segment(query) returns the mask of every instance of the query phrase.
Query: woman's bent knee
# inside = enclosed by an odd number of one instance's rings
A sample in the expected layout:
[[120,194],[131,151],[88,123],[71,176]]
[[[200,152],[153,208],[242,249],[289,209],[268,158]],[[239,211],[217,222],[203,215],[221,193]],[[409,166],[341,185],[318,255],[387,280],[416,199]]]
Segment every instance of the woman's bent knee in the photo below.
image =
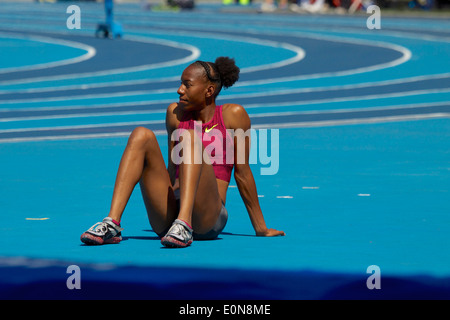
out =
[[130,144],[141,146],[143,146],[152,141],[156,141],[156,137],[153,131],[147,128],[143,127],[138,127],[134,129],[130,135],[128,142]]

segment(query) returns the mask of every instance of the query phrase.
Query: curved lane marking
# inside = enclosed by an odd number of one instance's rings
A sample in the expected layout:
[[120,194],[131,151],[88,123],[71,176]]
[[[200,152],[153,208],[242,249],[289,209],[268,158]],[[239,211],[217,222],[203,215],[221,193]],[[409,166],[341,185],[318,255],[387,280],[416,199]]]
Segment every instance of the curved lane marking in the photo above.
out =
[[72,41],[50,38],[51,37],[36,36],[30,35],[32,36],[15,35],[17,34],[0,33],[0,37],[5,38],[10,38],[27,40],[32,41],[52,44],[75,48],[80,49],[86,51],[86,53],[80,56],[72,58],[61,60],[30,65],[18,67],[4,68],[0,69],[0,74],[17,72],[21,71],[40,70],[38,69],[51,68],[66,65],[77,63],[90,59],[96,54],[96,50],[92,47],[82,43]]

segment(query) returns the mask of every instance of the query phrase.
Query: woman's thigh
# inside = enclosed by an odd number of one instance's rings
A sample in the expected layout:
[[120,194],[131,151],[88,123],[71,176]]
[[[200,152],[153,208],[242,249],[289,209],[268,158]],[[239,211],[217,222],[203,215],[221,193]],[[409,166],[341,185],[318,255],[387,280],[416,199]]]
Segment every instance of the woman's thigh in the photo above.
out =
[[140,181],[140,187],[147,213],[149,221],[154,231],[158,233],[168,228],[176,218],[178,213],[177,207],[172,185],[170,179],[159,145],[154,135],[150,135],[145,158],[145,163],[142,175]]
[[199,234],[205,233],[211,230],[217,222],[222,206],[222,200],[219,193],[217,182],[213,168],[210,164],[203,163],[202,171],[200,177],[194,201],[192,216],[192,223],[195,232]]
[[[140,182],[141,193],[145,204],[150,224],[155,232],[158,234],[164,233],[178,216],[179,210],[171,181],[160,149],[156,137],[149,145],[146,156],[146,162]],[[194,183],[179,181],[180,188],[192,188],[196,187],[196,193],[188,192],[184,194],[194,195],[192,214],[192,225],[196,233],[204,233],[210,231],[216,223],[222,206],[222,201],[219,194],[217,182],[212,165],[203,161],[201,165],[201,171],[198,180]],[[187,163],[181,163],[179,166],[181,180],[185,175],[181,171],[191,170],[195,164]],[[180,201],[182,206],[183,198],[183,193],[182,191]]]

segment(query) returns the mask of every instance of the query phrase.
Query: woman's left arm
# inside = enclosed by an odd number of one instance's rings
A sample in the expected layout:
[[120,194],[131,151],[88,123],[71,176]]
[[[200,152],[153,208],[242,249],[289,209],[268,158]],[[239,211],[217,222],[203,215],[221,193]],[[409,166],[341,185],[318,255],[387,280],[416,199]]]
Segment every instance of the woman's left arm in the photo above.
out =
[[[275,229],[267,228],[259,202],[256,185],[249,163],[250,145],[250,131],[248,131],[251,127],[250,119],[246,111],[242,106],[233,104],[227,106],[226,114],[224,111],[224,120],[229,128],[236,130],[242,129],[241,136],[238,132],[234,137],[234,164],[235,162],[234,176],[239,191],[250,218],[253,227],[257,236],[272,236],[285,235],[284,231],[279,231]],[[244,152],[243,158],[242,162],[242,155],[238,154]]]
[[248,164],[236,164],[234,176],[237,184],[238,189],[245,205],[250,218],[252,224],[257,236],[272,236],[285,235],[284,231],[280,231],[273,229],[267,228],[259,203],[255,181],[249,165]]

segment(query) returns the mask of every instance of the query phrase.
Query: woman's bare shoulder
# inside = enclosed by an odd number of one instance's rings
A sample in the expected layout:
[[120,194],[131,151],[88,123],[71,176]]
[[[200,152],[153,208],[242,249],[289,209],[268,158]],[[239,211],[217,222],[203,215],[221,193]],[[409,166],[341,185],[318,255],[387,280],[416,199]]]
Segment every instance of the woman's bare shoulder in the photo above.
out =
[[166,126],[168,130],[173,130],[177,128],[180,122],[181,115],[181,111],[179,106],[178,103],[172,103],[167,107],[166,114]]
[[236,129],[243,129],[245,130],[249,128],[251,124],[250,119],[244,107],[238,104],[231,103],[229,104],[224,104],[222,113],[225,125],[227,128]]

